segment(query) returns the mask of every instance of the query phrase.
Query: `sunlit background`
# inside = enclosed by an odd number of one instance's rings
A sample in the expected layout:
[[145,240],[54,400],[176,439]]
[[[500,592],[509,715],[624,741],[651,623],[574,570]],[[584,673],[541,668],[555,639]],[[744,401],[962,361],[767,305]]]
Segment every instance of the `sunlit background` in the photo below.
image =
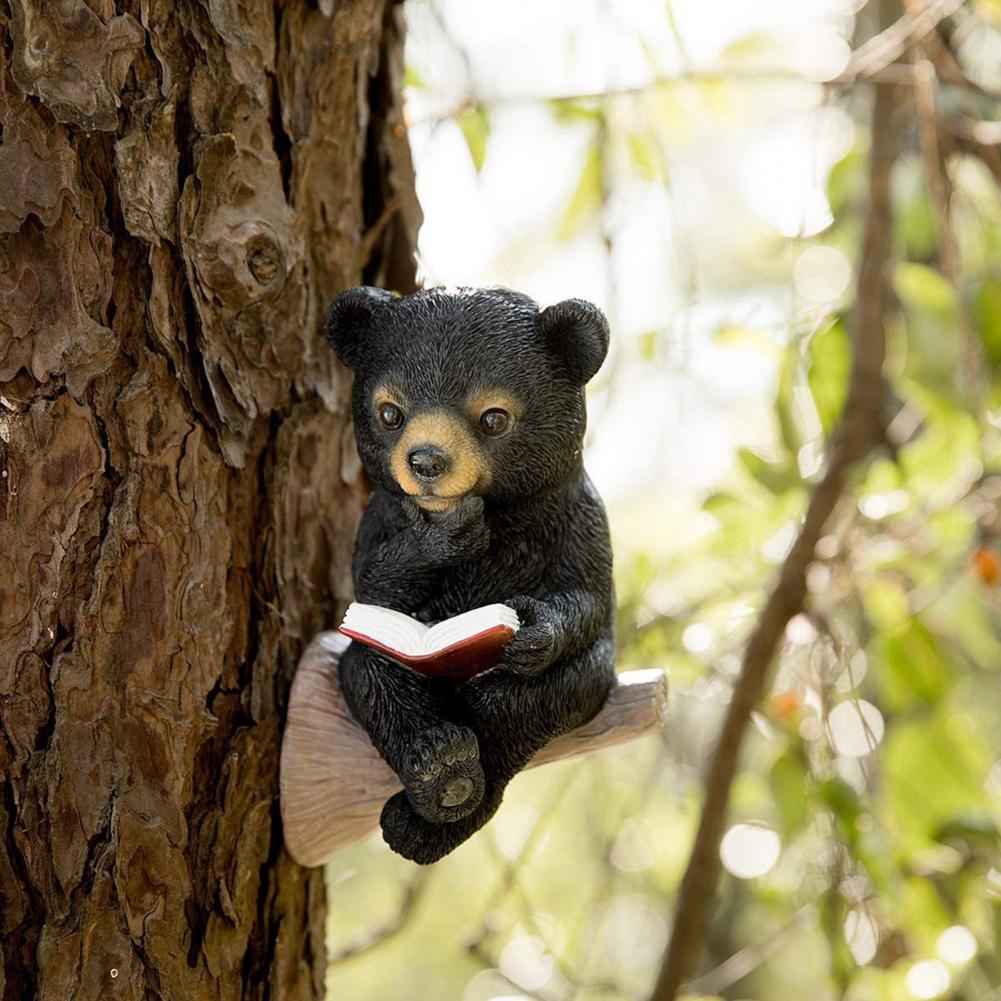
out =
[[[858,475],[809,571],[810,610],[791,621],[767,701],[755,716],[720,853],[726,873],[693,997],[870,1001],[1001,998],[1001,764],[1001,666],[999,565],[1001,296],[1001,3],[968,3],[942,26],[962,75],[937,83],[938,149],[922,146],[911,64],[939,50],[913,45],[873,84],[843,80],[853,49],[876,31],[870,6],[846,0],[507,0],[409,0],[407,113],[421,205],[420,270],[426,285],[510,285],[546,304],[574,295],[598,302],[611,318],[614,349],[591,389],[587,467],[609,506],[616,554],[621,667],[663,666],[673,689],[663,737],[519,777],[491,825],[442,863],[424,871],[391,854],[377,836],[330,864],[329,991],[332,998],[601,1001],[647,997],[657,974],[701,802],[700,771],[716,736],[742,646],[793,538],[843,400],[866,178],[872,86],[898,86],[901,147],[893,174],[893,313],[888,317],[889,443]],[[937,215],[936,186],[947,190],[948,209]],[[975,344],[980,383],[965,368]]]

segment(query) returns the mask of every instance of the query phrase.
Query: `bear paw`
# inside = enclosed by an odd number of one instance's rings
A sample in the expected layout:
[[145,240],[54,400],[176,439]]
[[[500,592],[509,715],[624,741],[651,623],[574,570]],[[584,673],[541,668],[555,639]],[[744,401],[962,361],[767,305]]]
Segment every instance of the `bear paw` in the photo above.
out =
[[405,793],[398,793],[389,799],[383,807],[380,819],[384,840],[395,853],[419,864],[426,865],[437,861],[454,848],[453,838],[449,836],[453,825],[437,825],[430,823],[416,813]]
[[455,823],[435,824],[429,822],[416,813],[404,793],[398,793],[387,801],[383,808],[380,819],[384,840],[394,852],[410,860],[423,865],[434,863],[450,853],[477,832],[489,818],[496,807],[482,809],[475,814]]
[[430,823],[450,823],[467,816],[477,808],[484,793],[484,776],[480,762],[477,738],[471,730],[454,724],[443,724],[419,735],[408,750],[400,777],[403,782],[407,798],[417,813]]

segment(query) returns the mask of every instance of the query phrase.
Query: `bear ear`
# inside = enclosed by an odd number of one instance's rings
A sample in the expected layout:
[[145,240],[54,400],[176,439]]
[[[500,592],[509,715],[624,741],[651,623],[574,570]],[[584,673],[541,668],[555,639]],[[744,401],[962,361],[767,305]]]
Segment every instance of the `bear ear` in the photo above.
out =
[[358,286],[342,292],[335,297],[328,308],[325,323],[325,334],[338,357],[347,367],[353,368],[360,358],[366,335],[377,314],[394,302],[396,297],[384,290],[367,286]]
[[549,351],[562,360],[571,378],[581,386],[587,383],[599,369],[607,353],[609,340],[609,327],[605,315],[598,307],[587,301],[578,299],[569,299],[546,308],[538,316],[538,330]]

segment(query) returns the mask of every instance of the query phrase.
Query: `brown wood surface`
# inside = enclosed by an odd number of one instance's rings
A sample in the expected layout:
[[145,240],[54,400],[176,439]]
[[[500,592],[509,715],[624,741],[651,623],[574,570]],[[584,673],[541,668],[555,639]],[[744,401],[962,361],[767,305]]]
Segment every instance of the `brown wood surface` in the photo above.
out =
[[[286,849],[303,866],[319,866],[347,847],[370,835],[376,828],[383,803],[402,786],[351,715],[341,695],[337,673],[337,659],[349,641],[335,631],[318,634],[305,653],[294,677],[282,747],[280,772],[281,806]],[[532,760],[530,767],[607,748],[661,728],[667,696],[666,676],[659,669],[623,673],[601,712],[592,721],[552,742]]]
[[350,556],[366,492],[351,434],[349,379],[322,338],[322,313],[335,292],[363,281],[411,291],[417,213],[401,108],[402,8],[386,0],[210,0],[12,0],[0,3],[0,998],[10,1001],[312,1001],[323,994],[325,895],[322,873],[303,870],[283,851],[277,797],[279,743],[292,673],[304,646],[351,599]]

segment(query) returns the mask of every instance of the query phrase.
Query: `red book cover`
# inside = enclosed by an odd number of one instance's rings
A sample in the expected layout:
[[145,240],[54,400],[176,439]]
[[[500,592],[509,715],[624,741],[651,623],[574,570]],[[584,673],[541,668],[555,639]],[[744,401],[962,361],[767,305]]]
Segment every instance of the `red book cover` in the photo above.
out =
[[417,672],[429,677],[457,680],[466,680],[498,664],[501,660],[503,648],[514,635],[514,630],[507,625],[496,625],[471,636],[467,637],[433,653],[414,656],[402,653],[363,633],[341,626],[339,631],[352,639],[376,649]]

